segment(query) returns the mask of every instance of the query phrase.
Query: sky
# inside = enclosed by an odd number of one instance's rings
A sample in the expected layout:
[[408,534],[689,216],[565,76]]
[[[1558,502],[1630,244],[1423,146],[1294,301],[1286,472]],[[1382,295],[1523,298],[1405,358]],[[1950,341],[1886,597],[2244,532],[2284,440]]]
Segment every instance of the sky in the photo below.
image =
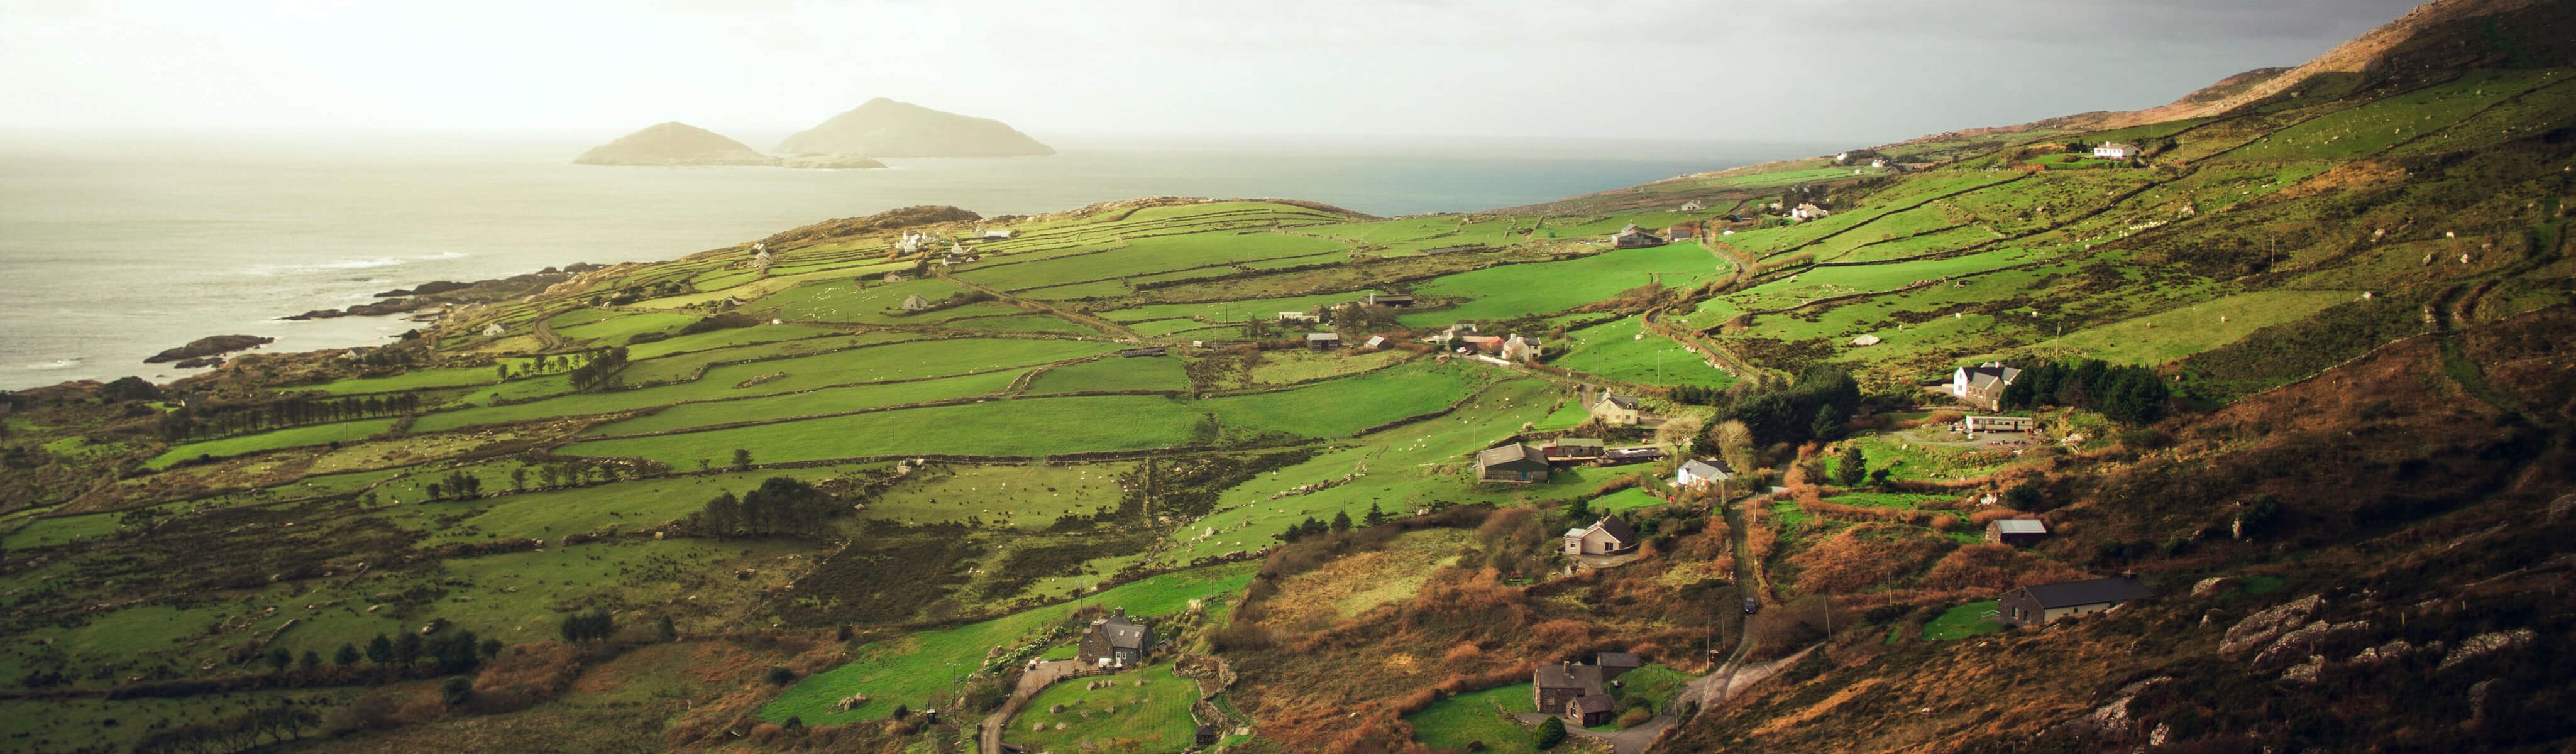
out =
[[1881,141],[2088,111],[2153,107],[2244,69],[2298,64],[2407,10],[2414,0],[1553,0],[1301,0],[1297,2],[894,0],[352,1],[348,2],[0,0],[0,129],[102,133],[422,132],[607,138],[672,119],[740,136],[784,136],[877,95],[1004,121],[1034,135],[1594,138],[1599,139]]

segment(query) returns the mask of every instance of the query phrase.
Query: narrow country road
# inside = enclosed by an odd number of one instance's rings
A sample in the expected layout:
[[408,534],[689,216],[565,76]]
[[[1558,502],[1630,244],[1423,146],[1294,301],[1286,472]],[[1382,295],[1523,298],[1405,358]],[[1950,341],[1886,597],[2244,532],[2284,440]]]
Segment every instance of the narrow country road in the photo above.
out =
[[1002,750],[1002,734],[1009,722],[1031,698],[1058,680],[1081,669],[1079,661],[1067,659],[1037,663],[1033,668],[1022,675],[1004,705],[980,722],[978,751],[984,754],[999,754]]

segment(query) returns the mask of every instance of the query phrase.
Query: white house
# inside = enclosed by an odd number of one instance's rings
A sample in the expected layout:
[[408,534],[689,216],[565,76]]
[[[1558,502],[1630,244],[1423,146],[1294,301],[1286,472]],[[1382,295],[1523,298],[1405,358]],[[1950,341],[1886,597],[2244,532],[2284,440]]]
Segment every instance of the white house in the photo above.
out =
[[2095,157],[2114,160],[2127,160],[2139,156],[2140,152],[2139,148],[2134,144],[2113,142],[2106,142],[2093,148],[2092,153]]
[[1790,210],[1790,216],[1793,220],[1806,221],[1821,219],[1829,216],[1830,212],[1811,203],[1802,203]]
[[495,322],[488,325],[482,329],[481,334],[487,336],[497,336],[503,334],[506,329],[502,324]]
[[1701,202],[1697,200],[1689,200],[1680,205],[1679,211],[1684,212],[1695,212],[1705,210],[1705,205]]
[[1634,529],[1614,514],[1602,518],[1590,527],[1569,529],[1563,536],[1563,553],[1570,555],[1606,555],[1623,553],[1636,549],[1639,539]]
[[1675,477],[1675,487],[1687,488],[1699,484],[1727,481],[1734,477],[1736,473],[1721,460],[1703,460],[1693,459],[1682,464]]

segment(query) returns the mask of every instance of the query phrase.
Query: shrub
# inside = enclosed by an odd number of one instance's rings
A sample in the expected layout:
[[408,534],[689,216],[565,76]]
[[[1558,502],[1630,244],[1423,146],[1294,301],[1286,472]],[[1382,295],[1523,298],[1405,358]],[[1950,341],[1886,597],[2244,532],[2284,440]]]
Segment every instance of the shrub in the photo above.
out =
[[784,686],[796,680],[796,674],[790,669],[783,666],[771,666],[764,675],[765,680],[773,685]]
[[441,698],[444,703],[451,706],[460,705],[470,700],[473,695],[472,681],[463,677],[451,677],[441,684]]
[[1617,718],[1615,722],[1616,726],[1623,729],[1637,726],[1653,718],[1653,713],[1647,708],[1641,706],[1631,708]]
[[1535,730],[1533,742],[1536,749],[1543,750],[1551,749],[1563,742],[1567,734],[1561,719],[1551,716],[1540,723]]

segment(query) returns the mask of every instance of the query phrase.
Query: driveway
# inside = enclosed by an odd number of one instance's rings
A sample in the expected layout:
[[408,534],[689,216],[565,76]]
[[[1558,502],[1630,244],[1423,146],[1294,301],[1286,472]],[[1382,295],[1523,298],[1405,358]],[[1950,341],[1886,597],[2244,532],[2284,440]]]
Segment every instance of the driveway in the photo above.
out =
[[979,732],[979,750],[985,754],[997,754],[1002,751],[1001,735],[1010,721],[1028,700],[1058,680],[1082,669],[1079,660],[1042,661],[1022,675],[1003,707],[983,720]]

